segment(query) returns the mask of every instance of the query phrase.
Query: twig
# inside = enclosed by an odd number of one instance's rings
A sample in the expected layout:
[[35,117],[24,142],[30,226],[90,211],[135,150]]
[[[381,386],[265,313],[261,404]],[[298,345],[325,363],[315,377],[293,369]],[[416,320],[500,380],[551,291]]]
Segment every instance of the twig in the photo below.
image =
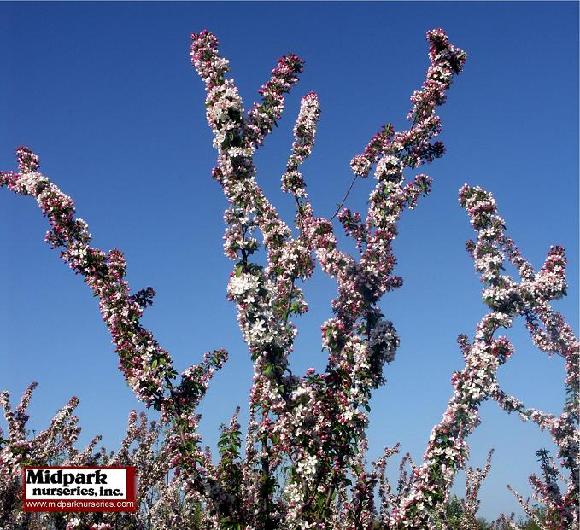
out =
[[354,185],[358,178],[358,175],[355,175],[350,185],[341,202],[338,206],[335,212],[330,218],[330,220],[333,220],[338,214],[344,205]]

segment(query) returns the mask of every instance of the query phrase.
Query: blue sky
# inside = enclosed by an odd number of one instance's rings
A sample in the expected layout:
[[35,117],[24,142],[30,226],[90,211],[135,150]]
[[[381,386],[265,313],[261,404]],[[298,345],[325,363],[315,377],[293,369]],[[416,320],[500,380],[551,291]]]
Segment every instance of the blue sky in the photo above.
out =
[[[76,201],[78,214],[88,221],[96,245],[104,249],[116,247],[126,252],[129,280],[134,289],[153,285],[158,296],[143,321],[172,353],[179,370],[199,360],[205,350],[226,346],[232,359],[217,376],[203,405],[202,431],[208,444],[214,445],[219,424],[228,419],[237,404],[246,404],[252,369],[224,288],[232,265],[222,252],[224,198],[209,174],[216,158],[205,118],[203,85],[188,62],[189,33],[208,28],[217,34],[248,109],[279,55],[292,51],[306,59],[305,73],[288,99],[285,115],[257,157],[259,181],[287,219],[292,219],[292,203],[278,188],[301,95],[313,89],[321,95],[322,115],[315,152],[304,169],[317,214],[330,214],[350,182],[349,161],[385,121],[403,128],[410,93],[421,84],[428,61],[424,32],[439,25],[469,54],[467,66],[449,93],[449,101],[441,110],[447,155],[425,169],[434,179],[433,194],[414,211],[405,213],[395,247],[405,286],[382,301],[385,314],[396,324],[402,343],[395,362],[386,368],[387,385],[375,393],[369,438],[371,458],[396,441],[420,460],[432,426],[439,420],[451,392],[450,373],[463,365],[455,340],[459,333],[471,334],[485,310],[480,297],[480,284],[463,244],[472,234],[466,214],[457,204],[457,191],[465,181],[493,191],[511,234],[530,261],[539,267],[550,244],[563,244],[569,252],[569,298],[556,304],[578,331],[578,4],[573,2],[431,3],[150,3],[0,3],[0,58],[4,80],[0,85],[0,168],[14,169],[14,147],[26,143],[40,155],[43,171]],[[128,411],[137,404],[117,368],[117,359],[91,293],[42,240],[47,227],[33,200],[0,192],[0,273],[2,337],[0,386],[17,397],[32,379],[41,382],[31,406],[31,427],[42,428],[72,394],[79,396],[83,441],[101,432],[108,447],[116,447],[123,433]],[[473,464],[480,465],[490,447],[496,447],[493,469],[482,489],[482,514],[491,517],[517,508],[505,485],[509,483],[526,494],[528,474],[537,470],[535,450],[552,445],[536,428],[500,412],[492,402],[481,409],[482,424],[471,438]],[[517,353],[501,371],[500,381],[529,405],[557,412],[563,400],[563,363],[535,350],[519,322],[511,333]],[[295,371],[324,366],[325,356],[320,350],[319,324],[328,317],[335,284],[319,273],[306,287],[311,312],[298,321],[300,331],[291,365]],[[348,205],[362,210],[372,182],[359,182]]]

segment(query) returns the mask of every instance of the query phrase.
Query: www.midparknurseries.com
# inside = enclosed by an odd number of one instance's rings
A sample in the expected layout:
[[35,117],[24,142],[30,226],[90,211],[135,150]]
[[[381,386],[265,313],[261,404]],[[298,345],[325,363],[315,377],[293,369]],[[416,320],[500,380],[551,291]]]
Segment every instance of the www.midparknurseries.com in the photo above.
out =
[[23,511],[53,512],[113,512],[118,511],[133,512],[137,510],[136,497],[136,471],[134,467],[109,467],[93,468],[71,467],[25,467],[23,471]]

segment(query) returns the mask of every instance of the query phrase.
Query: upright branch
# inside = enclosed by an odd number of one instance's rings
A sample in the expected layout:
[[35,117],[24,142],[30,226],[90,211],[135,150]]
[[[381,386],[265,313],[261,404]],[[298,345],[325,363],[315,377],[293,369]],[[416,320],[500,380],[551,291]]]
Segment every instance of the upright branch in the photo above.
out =
[[480,527],[477,520],[477,513],[480,505],[479,492],[483,482],[487,477],[491,468],[491,461],[494,451],[492,448],[489,452],[483,468],[473,468],[469,467],[466,471],[466,492],[465,497],[462,501],[463,510],[462,519],[463,524],[462,529],[469,530],[479,530]]
[[[268,527],[275,524],[272,491],[268,483],[277,466],[289,457],[293,469],[285,493],[288,521],[313,521],[328,512],[364,434],[370,391],[382,384],[383,363],[392,361],[399,340],[391,323],[383,319],[377,303],[385,292],[401,285],[401,279],[391,274],[395,261],[391,248],[400,214],[407,207],[414,207],[419,196],[430,191],[430,179],[423,174],[404,184],[403,169],[417,167],[443,154],[442,143],[432,141],[442,128],[435,109],[444,102],[453,77],[461,71],[466,54],[450,44],[443,30],[428,31],[430,64],[423,87],[411,96],[410,130],[398,133],[388,125],[351,164],[356,175],[365,177],[376,162],[377,184],[371,195],[367,221],[361,224],[359,215],[345,210],[338,216],[350,236],[354,237],[361,252],[359,260],[338,249],[331,220],[315,216],[300,167],[311,153],[320,112],[318,97],[312,92],[303,97],[294,132],[295,139],[282,181],[282,189],[295,198],[298,234],[296,238],[260,189],[255,177],[254,152],[272,130],[283,109],[284,98],[302,70],[302,61],[294,55],[282,57],[261,89],[262,102],[255,104],[246,116],[234,81],[226,77],[229,62],[219,55],[217,37],[206,31],[192,35],[191,61],[205,84],[207,117],[218,153],[217,165],[213,172],[227,197],[225,253],[236,262],[228,287],[228,296],[237,304],[239,324],[254,362],[254,384],[251,391],[249,436],[246,449],[249,460],[255,459],[259,480],[246,476],[249,489],[259,483],[259,489],[247,496],[263,509],[256,524]],[[288,356],[294,343],[295,329],[289,317],[308,309],[296,281],[311,277],[315,254],[323,270],[338,281],[338,298],[332,302],[336,317],[322,325],[324,347],[330,352],[326,373],[316,374],[312,369],[300,379],[288,373]],[[250,260],[261,244],[255,231],[260,230],[267,260],[264,266]]]
[[219,488],[206,488],[204,484],[211,480],[212,463],[203,458],[196,432],[198,420],[195,410],[205,393],[214,371],[222,367],[227,358],[227,351],[217,350],[206,354],[202,362],[187,369],[178,377],[170,355],[140,323],[145,308],[153,303],[154,289],[148,288],[132,293],[126,280],[126,265],[124,255],[117,248],[107,252],[91,246],[91,238],[86,221],[76,217],[73,200],[40,172],[38,156],[26,147],[19,147],[16,152],[19,172],[0,172],[0,185],[20,195],[32,196],[51,226],[44,239],[51,247],[61,249],[61,258],[76,274],[80,274],[99,302],[102,317],[110,333],[119,357],[119,367],[136,396],[147,405],[161,411],[164,421],[175,424],[173,435],[174,464],[182,467],[185,473],[197,477],[192,483],[205,495],[205,491],[214,492],[219,505]]
[[[580,434],[578,427],[580,405],[579,396],[580,344],[573,331],[562,315],[551,307],[550,302],[566,295],[566,260],[564,248],[552,245],[542,267],[537,271],[522,255],[513,241],[502,232],[497,237],[498,246],[516,269],[520,277],[520,290],[511,290],[503,295],[492,289],[486,291],[486,302],[491,305],[504,304],[506,296],[516,304],[519,316],[523,317],[533,342],[540,350],[550,355],[557,354],[564,360],[565,372],[564,386],[565,400],[561,414],[550,414],[534,408],[527,407],[517,398],[508,394],[497,385],[493,387],[491,396],[507,413],[516,412],[525,421],[531,421],[550,433],[557,450],[561,465],[568,474],[566,478],[566,491],[560,494],[557,481],[549,479],[555,467],[544,450],[538,451],[545,482],[532,475],[530,479],[536,497],[546,508],[544,526],[551,530],[562,528],[575,528],[579,525],[578,494],[580,485],[578,456],[580,444]],[[491,195],[487,193],[487,198],[492,201]],[[496,210],[493,202],[491,212]],[[473,252],[479,251],[475,246]]]
[[[464,466],[468,453],[466,438],[479,425],[478,410],[483,401],[491,398],[499,400],[507,410],[516,410],[522,414],[528,414],[521,404],[501,391],[496,377],[497,369],[513,354],[513,347],[506,337],[493,337],[499,329],[511,327],[513,318],[520,316],[524,318],[535,336],[534,341],[540,345],[547,335],[552,345],[558,344],[559,350],[566,359],[567,370],[577,374],[570,361],[578,358],[578,344],[569,327],[550,307],[550,302],[563,296],[566,290],[564,249],[552,246],[543,266],[537,274],[522,257],[512,241],[505,234],[505,222],[498,214],[493,196],[483,189],[465,185],[459,192],[460,205],[466,209],[477,235],[477,241],[468,241],[467,248],[484,285],[483,301],[492,309],[479,323],[472,343],[463,334],[459,338],[459,345],[465,357],[465,368],[452,376],[454,392],[440,423],[434,427],[424,457],[424,464],[417,469],[410,494],[393,514],[392,522],[402,527],[427,527],[430,523],[434,508],[446,499],[456,471]],[[529,413],[529,417],[546,427],[550,425],[564,465],[570,472],[572,486],[568,495],[574,499],[577,491],[578,464],[575,457],[578,447],[577,412],[570,413],[570,401],[577,400],[577,379],[567,391],[569,397],[563,415],[556,420],[543,413]],[[505,259],[510,259],[521,276],[519,283],[503,272]],[[566,516],[570,522],[576,516],[570,511]],[[574,378],[568,372],[566,386]],[[541,328],[538,322],[543,323],[546,329]]]
[[[254,362],[254,379],[250,399],[250,423],[247,447],[248,458],[259,466],[259,477],[248,476],[244,479],[249,489],[247,509],[252,514],[256,503],[260,508],[258,518],[265,527],[274,526],[272,504],[270,415],[280,415],[284,410],[289,381],[284,376],[288,363],[287,356],[293,345],[295,329],[288,319],[290,311],[301,312],[306,309],[302,303],[300,289],[290,287],[297,277],[308,276],[311,266],[306,249],[292,242],[290,230],[267,199],[255,180],[254,152],[274,126],[283,109],[283,96],[297,80],[297,75],[302,69],[302,61],[293,55],[281,58],[272,72],[272,78],[261,88],[262,102],[253,107],[245,118],[242,101],[233,80],[225,78],[229,62],[219,56],[217,38],[208,31],[192,35],[191,60],[205,84],[207,93],[206,105],[208,122],[214,134],[214,145],[218,152],[218,162],[213,174],[221,185],[229,204],[224,217],[227,225],[224,247],[226,254],[237,262],[228,286],[228,296],[237,303],[239,323]],[[260,244],[254,235],[256,228],[261,231],[268,261],[265,267],[250,261]],[[259,442],[259,454],[254,450]]]
[[[443,154],[441,143],[433,149],[431,141],[440,131],[440,121],[434,110],[445,101],[445,95],[455,75],[462,70],[466,53],[450,44],[443,30],[434,30],[427,33],[430,49],[430,63],[423,88],[412,95],[411,129],[398,133],[388,124],[372,139],[362,155],[355,157],[351,163],[355,175],[365,178],[376,162],[375,176],[378,181],[370,195],[366,222],[362,222],[359,212],[342,209],[338,216],[348,236],[354,239],[360,254],[358,259],[338,249],[337,240],[330,220],[315,216],[301,178],[289,191],[295,195],[298,206],[297,224],[301,234],[315,253],[323,270],[338,281],[338,296],[331,304],[336,315],[322,325],[323,345],[329,352],[326,373],[302,381],[297,390],[302,401],[308,395],[308,402],[313,403],[316,431],[324,443],[312,439],[304,449],[298,446],[296,459],[314,458],[320,463],[314,476],[330,477],[321,482],[317,479],[312,482],[316,489],[324,488],[328,499],[341,484],[345,473],[356,453],[359,440],[364,438],[371,391],[383,383],[383,366],[394,359],[399,340],[392,323],[384,319],[378,303],[386,292],[402,285],[402,280],[392,274],[396,261],[390,244],[397,234],[397,224],[403,211],[416,205],[418,197],[430,191],[430,178],[420,174],[406,184],[403,175],[405,168],[415,168]],[[313,98],[303,101],[297,125],[302,121],[315,124],[316,113]],[[313,126],[295,129],[296,140],[289,164],[296,159],[294,153],[296,144],[310,146]],[[298,416],[294,421],[299,430],[303,420]],[[309,477],[299,476],[299,481],[303,482]]]

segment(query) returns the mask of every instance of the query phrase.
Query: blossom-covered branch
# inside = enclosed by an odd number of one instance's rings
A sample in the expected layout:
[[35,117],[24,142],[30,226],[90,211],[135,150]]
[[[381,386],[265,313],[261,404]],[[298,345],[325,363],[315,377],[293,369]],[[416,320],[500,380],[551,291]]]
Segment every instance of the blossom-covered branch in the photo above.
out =
[[[367,173],[376,162],[377,185],[371,196],[366,225],[362,226],[357,215],[344,211],[339,217],[362,251],[360,261],[339,250],[331,221],[314,215],[300,166],[311,153],[320,112],[318,97],[312,92],[303,97],[294,132],[295,139],[282,181],[282,189],[293,195],[297,205],[296,224],[300,234],[294,239],[289,228],[262,192],[255,178],[254,153],[282,112],[285,93],[292,87],[303,62],[291,54],[282,58],[261,90],[263,100],[246,115],[234,81],[226,78],[229,62],[219,55],[217,37],[206,31],[192,35],[191,60],[205,84],[207,116],[219,158],[213,175],[220,183],[228,200],[225,253],[237,262],[228,286],[228,295],[238,306],[238,320],[254,362],[254,384],[251,391],[249,435],[246,450],[250,462],[254,458],[259,480],[246,475],[247,484],[261,483],[261,489],[254,492],[254,503],[262,508],[258,525],[271,525],[277,511],[268,482],[279,464],[289,458],[293,468],[286,492],[288,503],[287,520],[313,520],[331,512],[331,503],[363,437],[370,392],[381,384],[383,363],[392,361],[399,340],[391,323],[383,319],[377,304],[383,293],[401,284],[400,278],[390,275],[395,263],[390,244],[397,233],[396,225],[404,208],[414,207],[419,196],[428,193],[431,179],[421,174],[405,185],[403,174],[404,167],[414,168],[444,153],[440,143],[430,144],[440,130],[440,121],[434,109],[445,101],[445,93],[465,62],[465,53],[451,45],[442,29],[428,32],[431,62],[423,87],[412,95],[411,129],[397,134],[390,127],[352,164],[356,174],[364,163]],[[307,307],[295,280],[309,278],[313,270],[313,252],[324,270],[338,281],[338,298],[332,302],[336,317],[322,325],[324,347],[329,351],[329,365],[324,375],[309,371],[302,379],[285,375],[296,329],[288,317],[304,312]],[[260,245],[254,231],[260,230],[267,259],[265,266],[249,261]]]
[[[561,319],[549,318],[554,315],[548,303],[563,296],[566,287],[564,250],[560,247],[552,247],[541,270],[535,275],[530,264],[523,259],[512,241],[505,236],[505,222],[498,214],[493,196],[483,189],[465,185],[459,192],[460,205],[466,209],[477,235],[477,240],[468,242],[467,248],[484,283],[483,300],[491,309],[478,326],[474,341],[470,344],[466,336],[459,336],[459,343],[466,359],[466,369],[453,375],[454,393],[440,423],[434,427],[424,458],[424,464],[417,469],[410,495],[394,513],[393,522],[403,527],[423,527],[428,525],[437,504],[445,500],[456,471],[464,466],[468,452],[465,439],[479,425],[478,408],[485,399],[496,398],[506,408],[526,414],[524,407],[514,398],[507,397],[499,387],[496,377],[497,369],[513,354],[513,347],[506,337],[493,338],[498,328],[511,328],[513,317],[522,316],[528,323],[535,322],[536,314],[550,331],[550,336],[567,358],[566,367],[570,365],[568,357],[578,358],[578,344],[570,330]],[[550,427],[564,463],[570,470],[572,484],[577,485],[578,470],[576,456],[578,447],[577,412],[569,414],[569,402],[561,418],[555,419],[540,413],[529,412],[530,416],[544,427]],[[521,281],[517,282],[502,272],[506,257],[510,259],[520,273]],[[567,516],[570,525],[576,516],[570,512]],[[576,397],[577,381],[569,393]],[[542,330],[532,326],[532,333],[539,334]]]
[[[213,373],[227,361],[227,352],[219,349],[206,354],[202,362],[185,370],[179,378],[168,352],[160,346],[151,333],[139,323],[146,307],[151,305],[154,291],[149,288],[132,293],[125,278],[126,266],[123,254],[117,249],[106,252],[91,246],[91,238],[86,221],[76,216],[73,200],[40,172],[38,156],[24,146],[16,150],[19,172],[0,172],[0,184],[17,193],[35,198],[42,212],[47,218],[51,227],[44,238],[52,247],[62,249],[61,257],[75,273],[80,274],[98,299],[102,317],[110,332],[119,357],[119,366],[135,395],[147,405],[161,411],[164,421],[173,423],[175,427],[171,435],[174,453],[173,464],[181,467],[183,472],[197,477],[192,483],[201,491],[215,492],[215,499],[219,499],[219,488],[206,488],[206,482],[212,480],[211,473],[212,465],[200,449],[200,440],[196,432],[198,420],[195,410],[205,393]],[[205,461],[205,467],[198,464]]]

